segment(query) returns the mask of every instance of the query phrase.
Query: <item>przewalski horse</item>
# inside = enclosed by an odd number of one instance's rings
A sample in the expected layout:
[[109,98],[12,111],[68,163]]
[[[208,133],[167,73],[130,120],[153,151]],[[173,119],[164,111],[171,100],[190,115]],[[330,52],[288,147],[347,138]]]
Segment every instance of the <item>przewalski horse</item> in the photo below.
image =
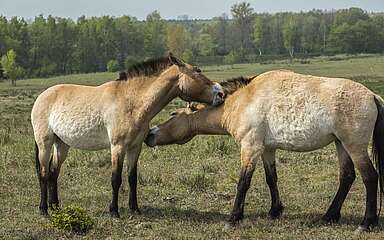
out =
[[[269,187],[272,201],[269,213],[272,218],[280,217],[283,207],[279,195],[275,165],[275,153],[276,149],[305,152],[321,148],[332,142],[336,144],[340,167],[339,188],[331,205],[321,220],[325,222],[334,222],[339,220],[341,207],[355,178],[354,166],[360,171],[366,190],[366,207],[364,219],[359,226],[358,231],[364,231],[377,224],[378,220],[377,209],[377,198],[378,176],[380,181],[380,193],[383,194],[384,162],[384,105],[383,100],[361,84],[346,79],[309,76],[287,71],[272,71],[260,75],[252,79],[238,78],[221,83],[228,95],[224,103],[218,107],[207,107],[180,109],[173,113],[171,119],[151,129],[145,141],[150,146],[162,145],[175,143],[182,144],[187,142],[198,134],[212,134],[223,135],[230,134],[241,146],[241,169],[234,206],[229,220],[232,225],[243,218],[243,212],[246,193],[249,187],[257,160],[263,161],[267,183]],[[367,149],[373,131],[373,155],[376,162],[377,173],[369,158]]]
[[[41,193],[40,212],[47,215],[47,193],[50,206],[58,205],[57,182],[61,166],[67,155],[69,147],[91,150],[97,150],[110,148],[112,165],[112,200],[110,206],[111,215],[118,217],[118,194],[122,179],[121,174],[125,155],[128,161],[128,180],[130,188],[129,201],[129,208],[138,212],[138,207],[136,194],[137,178],[137,163],[143,141],[148,132],[151,119],[165,106],[173,99],[177,97],[189,101],[193,100],[214,105],[222,104],[224,97],[224,93],[220,85],[211,81],[201,73],[199,69],[182,62],[170,54],[166,57],[150,60],[133,66],[127,70],[126,74],[120,74],[118,81],[112,81],[96,87],[65,84],[54,86],[44,91],[36,100],[31,113],[31,118],[36,144],[36,161]],[[51,159],[51,149],[53,145],[53,155]]]

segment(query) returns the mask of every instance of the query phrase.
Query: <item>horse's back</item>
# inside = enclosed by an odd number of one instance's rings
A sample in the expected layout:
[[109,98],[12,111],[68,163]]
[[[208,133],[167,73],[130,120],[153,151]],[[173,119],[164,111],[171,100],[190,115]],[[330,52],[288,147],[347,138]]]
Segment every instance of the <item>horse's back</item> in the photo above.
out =
[[255,78],[243,94],[248,96],[248,102],[243,115],[242,123],[248,122],[250,127],[264,125],[265,133],[265,143],[271,147],[297,151],[309,151],[323,147],[338,138],[359,137],[362,142],[369,141],[369,137],[373,129],[377,114],[377,110],[374,101],[374,94],[368,89],[362,85],[347,79],[319,77],[299,74],[288,71],[272,71],[260,75]]

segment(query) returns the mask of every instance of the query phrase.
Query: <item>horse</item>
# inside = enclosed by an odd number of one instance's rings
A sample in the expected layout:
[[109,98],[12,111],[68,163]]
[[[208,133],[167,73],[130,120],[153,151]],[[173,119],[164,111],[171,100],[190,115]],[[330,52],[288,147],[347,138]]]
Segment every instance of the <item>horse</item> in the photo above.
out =
[[[227,95],[225,103],[217,107],[194,105],[173,112],[171,118],[165,122],[150,129],[145,142],[150,147],[169,144],[184,144],[199,134],[230,135],[241,145],[241,168],[234,205],[229,220],[229,226],[233,226],[243,218],[245,199],[257,161],[262,160],[272,201],[269,214],[272,219],[277,218],[282,214],[283,206],[279,196],[275,163],[275,155],[276,149],[301,152],[316,150],[334,142],[336,146],[340,168],[339,187],[330,207],[320,220],[324,223],[337,222],[340,218],[340,210],[355,178],[355,166],[361,174],[366,190],[366,207],[364,219],[356,230],[357,232],[368,231],[378,223],[377,206],[378,177],[380,185],[380,200],[383,193],[384,167],[384,100],[362,85],[347,79],[319,77],[300,74],[285,70],[275,70],[250,78],[241,77],[223,82],[222,85]],[[373,131],[373,154],[376,170],[369,158],[367,149]]]
[[[42,215],[48,215],[47,194],[50,208],[59,207],[59,202],[57,190],[57,181],[61,166],[65,159],[70,147],[81,149],[92,150],[110,149],[112,166],[112,200],[109,208],[110,214],[114,217],[119,217],[118,198],[119,189],[122,179],[121,175],[125,155],[128,162],[128,180],[130,188],[129,199],[129,209],[139,212],[137,201],[137,163],[144,139],[149,129],[149,124],[152,118],[172,100],[177,97],[187,101],[193,100],[214,105],[221,104],[224,100],[224,93],[222,87],[204,76],[198,68],[183,62],[179,59],[170,54],[167,56],[149,60],[132,66],[115,81],[110,81],[97,87],[66,84],[57,85],[49,88],[39,95],[32,108],[31,117],[36,148],[36,165],[40,186],[40,203],[39,208]],[[53,152],[51,157],[52,145]]]

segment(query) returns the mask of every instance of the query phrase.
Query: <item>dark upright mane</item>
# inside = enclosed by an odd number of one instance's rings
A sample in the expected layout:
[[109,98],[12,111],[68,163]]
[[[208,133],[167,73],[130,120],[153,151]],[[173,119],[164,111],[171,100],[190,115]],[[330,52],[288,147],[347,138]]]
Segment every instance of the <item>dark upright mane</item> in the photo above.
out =
[[125,73],[125,75],[120,74],[119,78],[116,80],[126,80],[130,78],[141,76],[151,76],[157,74],[174,64],[181,66],[184,64],[174,56],[167,56],[165,57],[155,58],[139,63],[133,65],[129,67]]
[[250,83],[256,76],[253,76],[248,78],[241,76],[242,77],[238,77],[227,80],[220,83],[220,84],[223,88],[226,95],[229,95],[233,93],[239,89],[242,88]]

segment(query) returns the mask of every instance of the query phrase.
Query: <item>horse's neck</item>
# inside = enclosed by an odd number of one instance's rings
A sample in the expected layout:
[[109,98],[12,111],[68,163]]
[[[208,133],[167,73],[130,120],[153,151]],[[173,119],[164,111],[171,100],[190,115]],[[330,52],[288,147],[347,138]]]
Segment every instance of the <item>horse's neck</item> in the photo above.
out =
[[206,109],[201,110],[191,115],[191,123],[190,121],[191,126],[197,134],[204,134],[223,135],[227,135],[228,131],[223,127],[222,122],[223,113],[224,109],[222,105],[217,107],[210,107]]
[[149,83],[142,87],[139,92],[135,94],[134,98],[141,98],[140,105],[136,109],[143,118],[150,120],[159,112],[171,101],[178,96],[177,78],[173,77],[160,77],[147,81]]

